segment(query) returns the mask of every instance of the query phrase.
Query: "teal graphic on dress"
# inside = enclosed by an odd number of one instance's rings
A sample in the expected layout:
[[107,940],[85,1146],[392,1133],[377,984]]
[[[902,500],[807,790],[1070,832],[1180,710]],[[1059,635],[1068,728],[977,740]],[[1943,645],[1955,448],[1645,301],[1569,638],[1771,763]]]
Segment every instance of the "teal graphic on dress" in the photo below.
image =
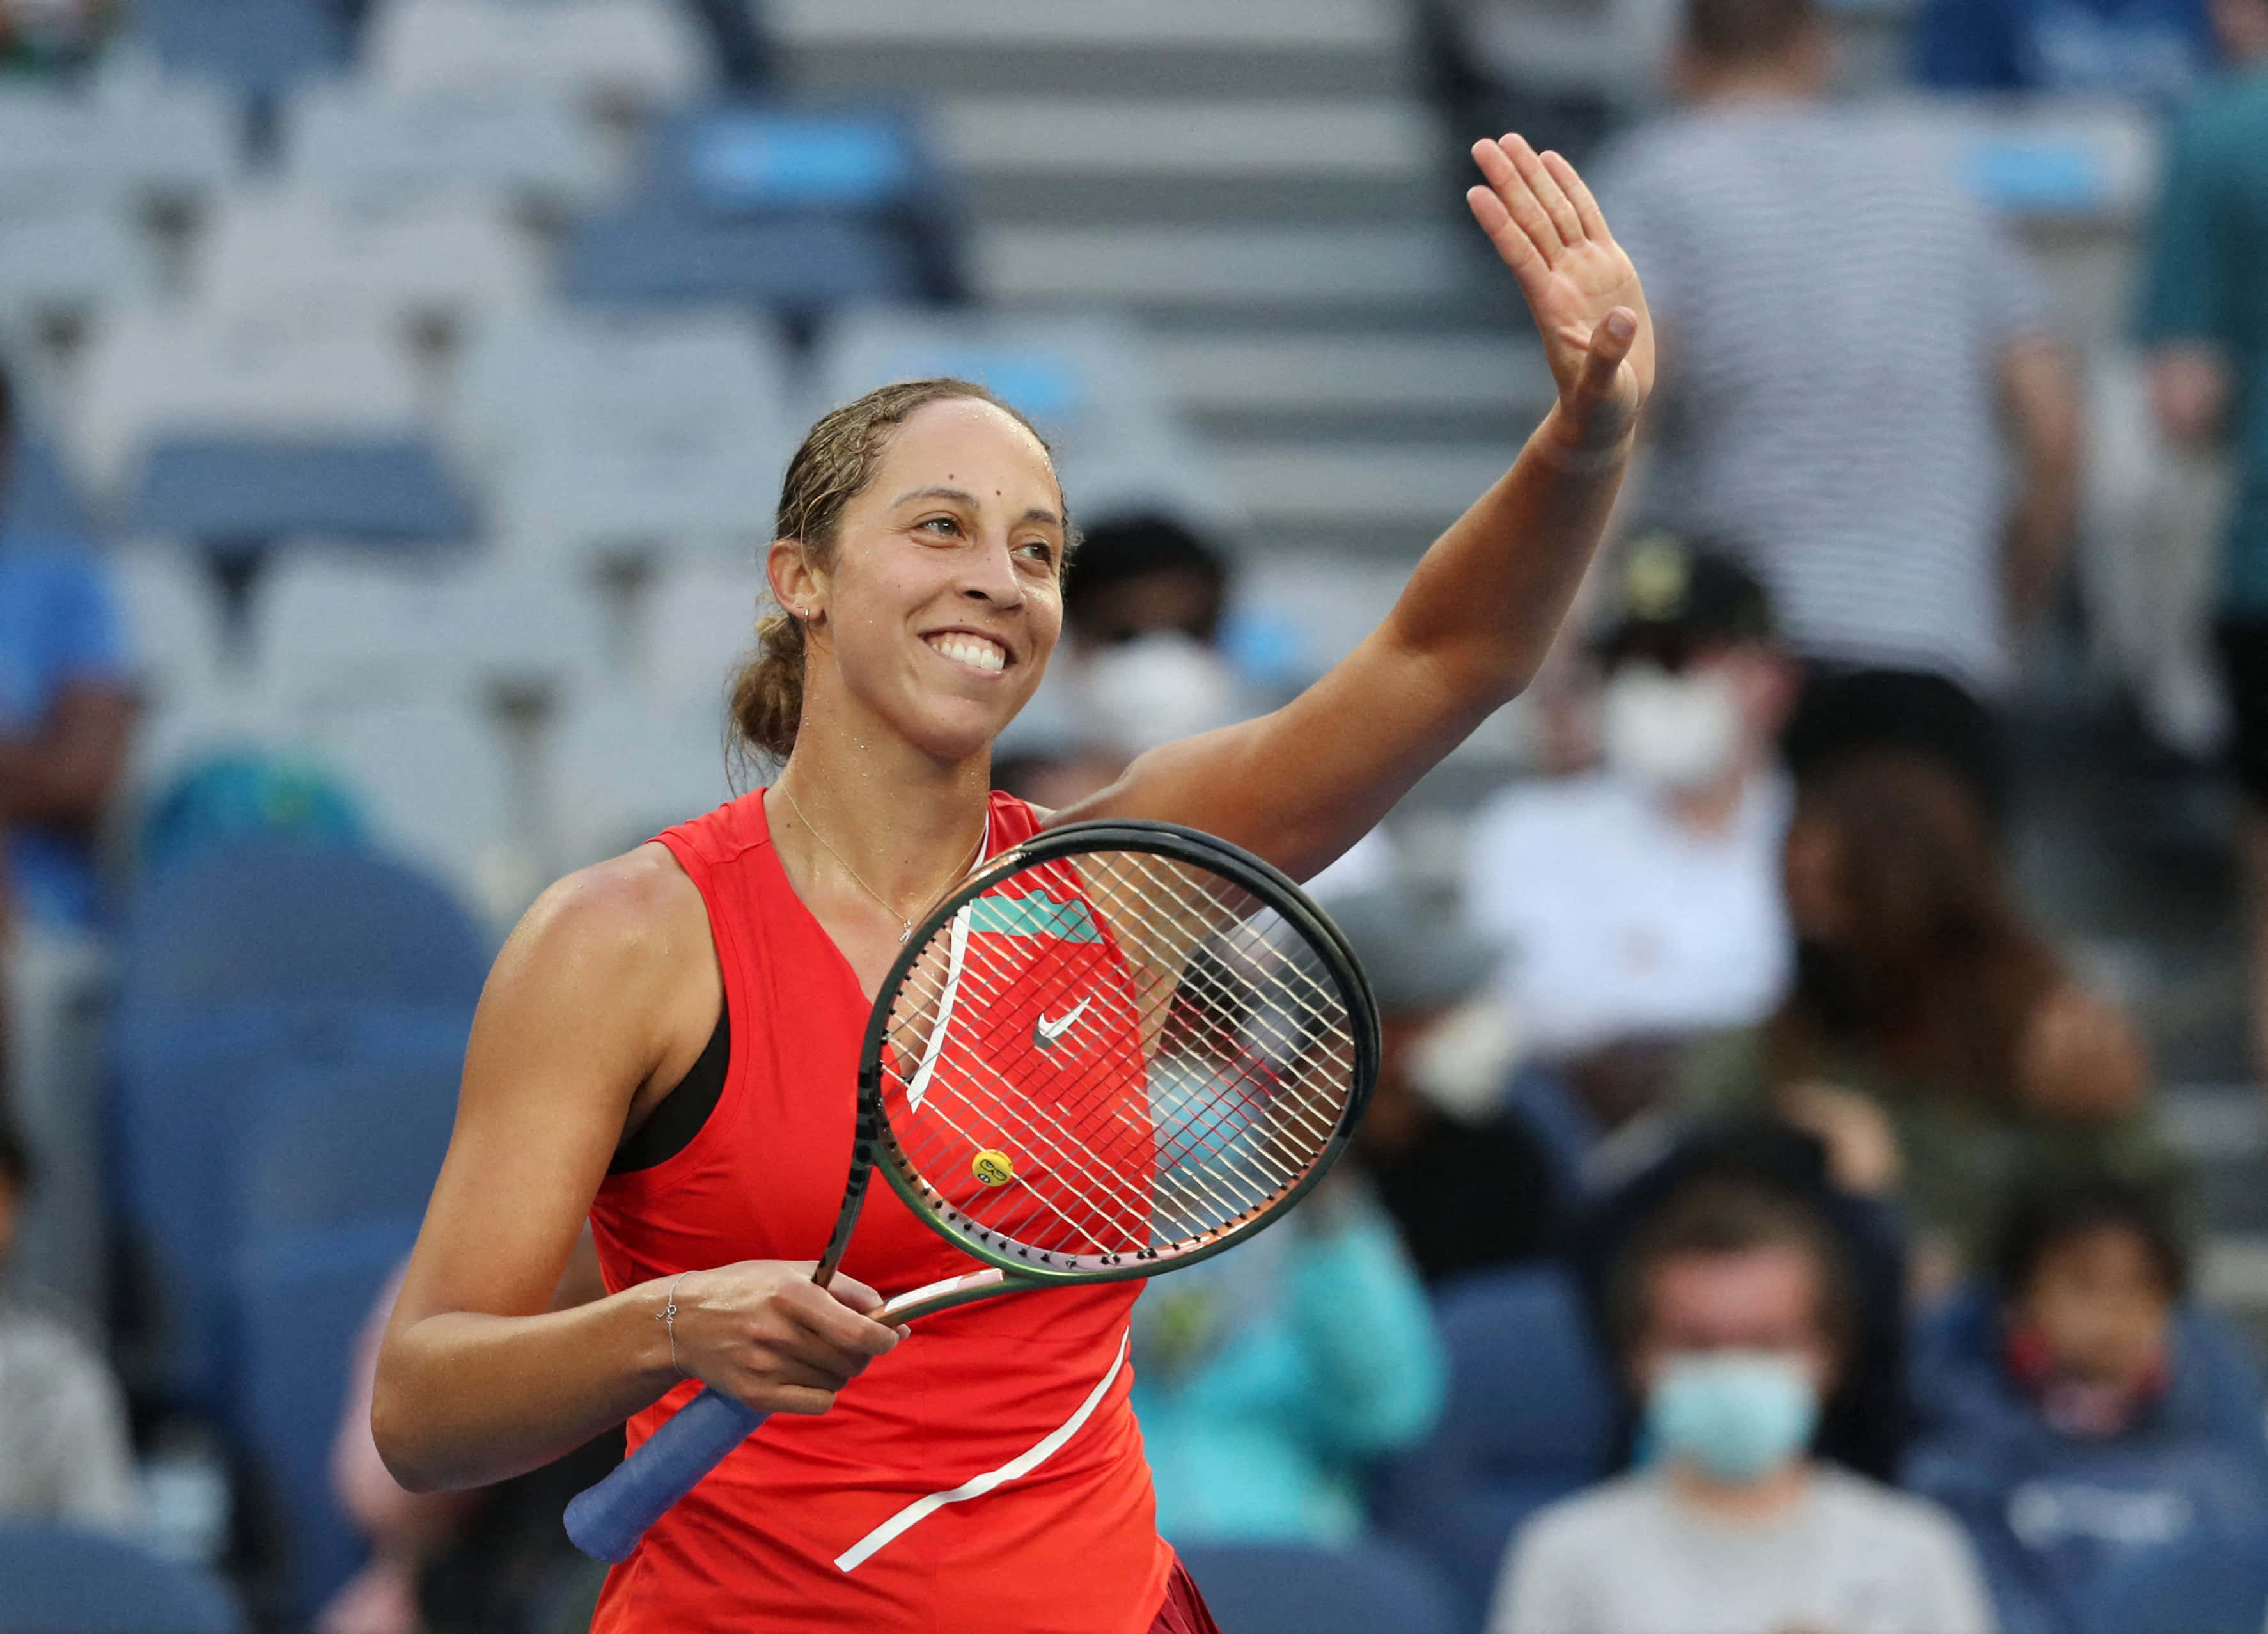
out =
[[1071,943],[1093,943],[1101,941],[1101,934],[1086,903],[1077,900],[1065,901],[1038,894],[1016,896],[990,895],[979,898],[969,906],[969,929],[972,932],[1049,938]]

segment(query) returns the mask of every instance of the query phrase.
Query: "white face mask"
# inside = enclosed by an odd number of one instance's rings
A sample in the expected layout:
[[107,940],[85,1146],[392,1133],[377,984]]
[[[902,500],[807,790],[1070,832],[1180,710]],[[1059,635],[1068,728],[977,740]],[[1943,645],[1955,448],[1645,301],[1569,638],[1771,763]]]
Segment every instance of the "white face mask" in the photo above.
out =
[[1445,1114],[1463,1122],[1484,1122],[1502,1101],[1521,1055],[1524,1040],[1515,1015],[1501,999],[1486,996],[1469,1000],[1447,1012],[1413,1041],[1405,1070],[1410,1086]]
[[1672,791],[1690,791],[1709,784],[1734,767],[1742,751],[1744,719],[1732,677],[1714,668],[1675,676],[1649,663],[1630,662],[1619,668],[1604,688],[1602,701],[1602,740],[1608,767],[1649,785]]
[[1161,632],[1138,637],[1097,653],[1082,673],[1078,706],[1089,733],[1130,756],[1170,741],[1236,722],[1249,713],[1237,674],[1214,651],[1182,633]]

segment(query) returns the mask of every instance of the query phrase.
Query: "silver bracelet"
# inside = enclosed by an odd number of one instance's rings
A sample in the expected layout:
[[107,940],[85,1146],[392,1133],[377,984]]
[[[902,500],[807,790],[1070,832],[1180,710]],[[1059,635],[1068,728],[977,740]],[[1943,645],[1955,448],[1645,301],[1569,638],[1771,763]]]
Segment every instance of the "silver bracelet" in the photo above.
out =
[[672,1368],[684,1377],[683,1370],[677,1359],[674,1343],[674,1319],[679,1309],[676,1300],[677,1286],[689,1271],[679,1273],[670,1284],[663,1310],[656,1314],[655,1320],[663,1321],[668,1337]]

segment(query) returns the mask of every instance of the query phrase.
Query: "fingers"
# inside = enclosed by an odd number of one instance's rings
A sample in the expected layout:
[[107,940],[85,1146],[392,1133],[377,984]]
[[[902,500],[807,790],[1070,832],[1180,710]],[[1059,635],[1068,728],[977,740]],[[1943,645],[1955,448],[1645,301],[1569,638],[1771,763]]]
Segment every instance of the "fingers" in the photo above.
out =
[[[1548,266],[1565,247],[1565,241],[1528,182],[1503,143],[1485,141],[1476,144],[1471,152],[1487,181],[1487,191],[1540,263]],[[1519,246],[1507,243],[1505,236],[1491,230],[1491,236],[1507,262],[1519,271],[1521,262],[1514,257]],[[1513,136],[1507,139],[1525,149],[1526,144]]]
[[1521,280],[1541,276],[1549,269],[1532,242],[1513,219],[1498,195],[1488,187],[1473,187],[1466,196],[1475,218],[1498,253],[1500,257]]
[[1572,164],[1557,152],[1546,151],[1541,157],[1543,166],[1558,183],[1573,208],[1586,236],[1595,241],[1609,241],[1611,235],[1602,213],[1587,187]]
[[1518,134],[1507,134],[1499,143],[1500,149],[1508,155],[1521,179],[1540,206],[1560,245],[1571,246],[1583,242],[1585,236],[1581,221],[1565,191],[1534,149]]
[[[863,1362],[887,1352],[898,1343],[898,1330],[876,1322],[858,1313],[837,1295],[833,1284],[824,1290],[806,1281],[781,1289],[777,1297],[782,1308],[802,1329],[824,1346]],[[851,1286],[878,1306],[880,1302],[871,1289],[854,1283]]]

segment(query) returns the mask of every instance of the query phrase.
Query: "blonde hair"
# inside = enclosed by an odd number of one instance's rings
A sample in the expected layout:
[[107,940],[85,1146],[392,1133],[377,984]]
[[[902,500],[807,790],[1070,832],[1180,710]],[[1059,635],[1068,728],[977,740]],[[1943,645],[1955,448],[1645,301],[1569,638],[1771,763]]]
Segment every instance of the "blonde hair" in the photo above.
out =
[[[1046,441],[1025,416],[980,384],[947,376],[902,381],[882,386],[828,413],[814,424],[787,467],[775,521],[775,537],[800,541],[808,558],[822,568],[831,566],[843,512],[873,480],[895,431],[917,408],[939,401],[973,400],[988,403],[1012,417],[1047,448]],[[806,634],[800,620],[776,608],[756,622],[757,651],[733,678],[729,718],[733,733],[744,754],[783,762],[794,747],[803,706]]]

